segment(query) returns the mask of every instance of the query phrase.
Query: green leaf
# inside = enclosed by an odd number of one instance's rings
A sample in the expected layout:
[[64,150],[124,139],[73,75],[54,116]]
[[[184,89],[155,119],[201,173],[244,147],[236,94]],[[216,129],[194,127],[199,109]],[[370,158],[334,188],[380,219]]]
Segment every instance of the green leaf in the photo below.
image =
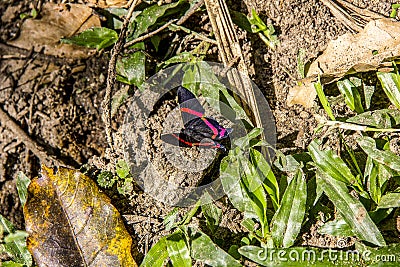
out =
[[167,237],[162,237],[156,244],[152,246],[150,250],[148,252],[140,265],[140,267],[160,267],[164,266],[164,262],[168,259],[167,242]]
[[396,73],[390,72],[392,73],[377,72],[378,79],[380,80],[383,89],[386,94],[391,102],[391,103],[397,107],[397,109],[400,109],[400,76],[396,70]]
[[26,246],[26,242],[27,232],[18,230],[16,231],[12,223],[0,214],[0,227],[3,229],[4,233],[8,234],[4,239],[4,243],[2,246],[5,252],[11,257],[14,262],[26,265],[27,266],[32,266],[33,262],[32,257]]
[[167,236],[167,242],[166,242],[168,254],[170,258],[173,265],[174,266],[191,267],[192,265],[192,260],[190,256],[189,248],[187,246],[185,242],[184,236],[181,230],[178,230],[171,234],[172,235]]
[[275,176],[271,169],[271,168],[269,164],[265,159],[261,152],[251,148],[250,151],[250,155],[252,164],[256,167],[259,172],[264,187],[271,199],[275,210],[277,210],[279,206],[279,197],[280,195],[279,190],[279,186]]
[[129,41],[138,37],[147,31],[150,27],[156,23],[158,19],[162,17],[166,14],[169,9],[172,13],[181,12],[189,6],[187,6],[179,9],[171,10],[187,2],[183,0],[173,3],[163,5],[159,6],[157,3],[146,8],[136,17],[135,22],[136,27],[134,32],[132,38],[128,39]]
[[204,214],[208,228],[213,232],[217,229],[221,221],[222,215],[222,210],[216,206],[213,202],[211,202],[201,206],[203,214]]
[[332,221],[327,222],[318,229],[318,233],[323,234],[328,234],[333,236],[344,237],[352,236],[354,235],[351,228],[344,219],[340,218]]
[[240,163],[241,167],[244,171],[244,176],[242,176],[243,185],[245,190],[247,194],[251,200],[251,202],[253,209],[257,215],[261,225],[262,236],[261,237],[265,238],[269,232],[267,214],[266,215],[267,207],[266,196],[265,192],[263,188],[263,184],[255,167],[244,157],[240,158]]
[[193,228],[189,227],[187,231],[188,233],[191,250],[191,255],[194,260],[200,261],[207,265],[214,267],[239,267],[242,265],[230,255],[216,245],[207,235],[200,231]]
[[364,110],[362,106],[361,99],[358,89],[359,88],[361,87],[361,79],[354,77],[352,77],[352,82],[348,79],[341,80],[337,82],[337,85],[342,95],[344,96],[346,104],[348,105],[350,109],[357,112],[357,113],[361,113],[365,111]]
[[161,37],[157,35],[155,35],[151,37],[150,40],[154,47],[156,51],[157,52],[158,52],[159,46],[161,39]]
[[271,224],[271,233],[276,247],[288,247],[292,246],[300,231],[302,222],[304,220],[307,196],[307,189],[304,175],[300,168],[298,170],[286,189],[281,201],[281,205],[273,217]]
[[15,232],[9,234],[4,238],[4,242],[7,243],[19,241],[21,241],[21,240],[25,242],[25,240],[28,236],[28,233],[25,231],[20,230],[16,230]]
[[346,122],[375,127],[383,129],[388,129],[400,124],[400,110],[382,109],[383,110],[378,110],[366,112],[357,115],[350,118],[346,120]]
[[7,262],[2,262],[1,265],[3,267],[23,267],[24,265],[24,264],[13,262],[15,261],[5,261]]
[[201,204],[201,199],[196,202],[196,203],[191,209],[191,210],[184,215],[181,221],[176,224],[178,225],[185,225],[189,224],[192,218],[194,217],[198,210]]
[[245,150],[250,146],[250,141],[251,141],[261,134],[263,132],[263,128],[253,128],[249,133],[242,137],[238,138],[235,140],[234,141],[235,146],[239,147],[240,149]]
[[345,183],[326,175],[322,172],[318,170],[317,173],[317,182],[322,188],[324,192],[335,206],[342,217],[351,228],[353,233],[359,238],[378,246],[384,246],[385,242],[379,230],[369,216],[367,211],[360,201],[349,194],[348,190]]
[[318,82],[314,83],[314,88],[315,88],[319,99],[324,109],[327,113],[329,117],[332,121],[334,121],[336,120],[333,114],[333,112],[328,101],[326,96],[323,90],[323,87],[320,81],[320,77],[318,75]]
[[251,17],[248,18],[248,19],[251,24],[251,28],[253,33],[256,33],[265,31],[268,29],[266,25],[258,15],[255,9],[253,8],[251,12]]
[[165,229],[168,231],[172,229],[175,225],[175,223],[179,210],[178,206],[177,208],[176,206],[172,211],[167,214],[163,221],[164,226],[165,224]]
[[391,208],[395,208],[400,207],[400,192],[393,192],[382,196],[382,197],[379,203],[378,208],[382,209]]
[[[123,57],[117,61],[116,67],[117,75],[118,73],[117,80],[125,83],[130,85],[134,85],[140,88],[143,83],[145,79],[145,62],[146,58],[143,51],[137,51],[135,52]],[[145,46],[143,42],[135,44],[130,48],[135,49],[144,50]]]
[[15,229],[12,223],[3,216],[0,213],[0,225],[2,228],[4,233],[8,234],[10,233],[14,233],[15,231]]
[[239,149],[235,149],[237,150],[230,151],[228,156],[224,158],[221,162],[220,167],[220,176],[221,182],[223,186],[224,191],[235,208],[237,208],[239,211],[255,215],[255,212],[252,206],[251,201],[241,184],[241,177],[242,173],[237,155],[239,153]]
[[124,179],[129,175],[130,171],[130,169],[127,163],[123,160],[119,160],[116,165],[116,172],[119,178]]
[[19,172],[17,178],[16,186],[21,203],[22,206],[24,206],[26,202],[27,196],[27,189],[30,182],[30,180],[23,172]]
[[375,162],[371,157],[367,157],[366,165],[364,171],[364,179],[366,180],[367,188],[371,198],[375,203],[379,203],[382,194],[381,185],[379,177],[379,166],[380,164]]
[[116,180],[112,172],[108,171],[102,171],[97,177],[97,181],[99,185],[103,187],[108,188],[112,187]]
[[354,186],[361,191],[363,191],[362,187],[354,176],[349,168],[341,158],[336,155],[332,150],[325,150],[323,151],[319,149],[319,145],[316,140],[313,140],[308,147],[308,150],[312,158],[316,165],[324,174],[337,180],[346,183],[346,184]]
[[357,142],[367,155],[379,163],[389,167],[390,168],[396,171],[400,171],[400,157],[391,151],[381,150],[376,147],[375,139],[365,136],[357,140]]
[[165,68],[170,65],[172,64],[183,63],[187,63],[192,61],[196,59],[196,58],[192,53],[188,52],[183,52],[181,53],[176,55],[170,58],[159,65],[158,68]]
[[248,32],[252,33],[253,31],[251,27],[251,23],[249,21],[248,17],[244,14],[240,12],[232,10],[228,10],[231,15],[233,23],[234,23],[242,29]]
[[101,28],[94,28],[86,30],[82,32],[75,36],[68,38],[63,38],[60,40],[62,43],[73,44],[87,47],[91,48],[95,48],[98,50],[108,47],[114,44],[118,39],[118,35],[116,31],[103,27]]
[[274,249],[269,249],[251,245],[239,247],[239,253],[251,260],[263,266],[272,267],[284,267],[288,266],[293,267],[318,266],[330,267],[339,266],[361,266],[359,261],[346,261],[346,255],[340,256],[341,251],[337,250],[331,250],[308,247],[298,247]]

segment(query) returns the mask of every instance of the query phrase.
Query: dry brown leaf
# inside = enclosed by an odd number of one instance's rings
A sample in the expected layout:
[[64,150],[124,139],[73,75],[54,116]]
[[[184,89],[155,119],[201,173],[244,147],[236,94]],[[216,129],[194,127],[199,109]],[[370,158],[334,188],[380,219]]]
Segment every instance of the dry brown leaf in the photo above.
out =
[[85,30],[94,27],[100,27],[100,19],[96,16],[92,15],[92,9],[86,6],[77,4],[61,4],[45,3],[41,12],[42,19],[29,19],[25,20],[21,27],[20,37],[8,43],[17,47],[29,50],[33,48],[37,51],[44,49],[44,54],[61,57],[78,58],[86,58],[96,51],[95,50],[68,44],[61,44],[59,40],[63,37],[68,37]]
[[127,0],[88,0],[84,2],[86,2],[100,8],[117,7],[126,7],[128,2]]
[[[364,29],[364,30],[357,34],[346,34],[341,36],[337,39],[330,42],[322,55],[318,57],[316,61],[311,64],[306,78],[300,81],[303,85],[291,87],[286,101],[289,106],[296,104],[300,104],[306,107],[311,107],[316,96],[316,92],[312,83],[316,81],[318,75],[321,75],[321,84],[327,84],[338,80],[348,74],[375,70],[389,66],[391,60],[400,57],[400,22],[390,19],[380,19],[369,22]],[[377,55],[372,53],[377,50]]]
[[32,254],[38,266],[137,266],[131,255],[131,248],[132,240],[125,228],[118,212],[110,203],[109,199],[105,194],[101,193],[94,182],[88,177],[77,171],[61,167],[55,175],[52,169],[43,166],[41,176],[32,180],[28,188],[28,195],[24,210],[26,229],[29,235],[27,242],[28,249]]

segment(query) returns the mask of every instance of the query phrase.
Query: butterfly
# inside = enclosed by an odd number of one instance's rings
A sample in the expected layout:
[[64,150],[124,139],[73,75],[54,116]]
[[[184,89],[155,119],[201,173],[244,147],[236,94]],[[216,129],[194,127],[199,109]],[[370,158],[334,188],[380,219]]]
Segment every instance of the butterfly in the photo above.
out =
[[172,145],[183,147],[195,147],[220,149],[226,153],[226,147],[219,142],[226,139],[233,130],[232,128],[225,128],[218,123],[215,119],[204,116],[205,110],[193,93],[184,87],[180,85],[177,90],[178,100],[182,119],[185,127],[178,133],[165,134],[161,135],[161,140]]

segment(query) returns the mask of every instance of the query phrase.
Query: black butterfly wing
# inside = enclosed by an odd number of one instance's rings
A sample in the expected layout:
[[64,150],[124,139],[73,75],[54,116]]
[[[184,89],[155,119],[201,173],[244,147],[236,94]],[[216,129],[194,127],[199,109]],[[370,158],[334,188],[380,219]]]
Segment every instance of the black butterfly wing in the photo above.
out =
[[[193,137],[194,136],[196,139],[205,138],[209,138],[215,140],[221,140],[227,138],[228,136],[233,130],[232,128],[225,128],[220,125],[217,121],[211,118],[205,117],[200,118],[196,118],[188,122],[185,126],[184,132]],[[195,136],[200,136],[196,138]]]
[[203,148],[218,148],[226,152],[226,148],[222,145],[221,144],[210,139],[206,139],[206,141],[203,137],[201,140],[197,140],[193,137],[189,135],[188,135],[184,132],[179,132],[181,133],[177,133],[167,134],[161,135],[161,140],[172,145],[178,146],[181,147],[191,147],[195,146]]
[[178,101],[180,108],[182,119],[185,126],[189,121],[190,121],[194,119],[199,118],[203,116],[205,111],[204,109],[194,94],[184,87],[183,86],[179,86],[177,90],[178,100]]

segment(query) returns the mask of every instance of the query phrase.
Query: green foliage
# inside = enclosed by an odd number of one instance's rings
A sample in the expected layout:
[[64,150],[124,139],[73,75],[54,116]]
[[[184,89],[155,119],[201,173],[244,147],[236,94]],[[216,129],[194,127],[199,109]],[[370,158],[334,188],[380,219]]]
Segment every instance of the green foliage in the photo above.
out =
[[97,177],[97,181],[99,185],[105,188],[111,188],[116,182],[117,186],[117,189],[120,194],[127,195],[131,193],[133,189],[133,178],[130,172],[129,165],[123,160],[119,160],[115,166],[115,174],[111,171],[102,171]]
[[4,235],[4,239],[0,239],[0,253],[6,253],[10,258],[11,256],[11,261],[7,261],[6,263],[2,263],[2,266],[33,266],[33,261],[31,255],[28,250],[26,244],[26,239],[28,235],[25,231],[16,230],[13,224],[8,220],[0,214],[0,238]]
[[314,88],[315,88],[319,99],[324,109],[328,115],[331,120],[334,121],[336,120],[333,114],[333,112],[331,108],[327,98],[323,90],[323,87],[320,81],[320,77],[318,77],[318,82],[314,83]]
[[72,44],[91,48],[95,48],[99,50],[106,48],[114,44],[118,39],[118,35],[116,31],[103,27],[101,28],[94,28],[86,30],[78,34],[78,35],[67,38],[62,38],[60,41],[63,43]]
[[361,113],[364,112],[364,109],[361,102],[361,97],[359,92],[359,88],[360,88],[362,83],[361,79],[355,78],[349,78],[351,79],[346,79],[338,81],[337,85],[342,95],[344,96],[346,104],[348,105],[350,109],[357,112],[357,113]]
[[295,176],[291,180],[283,196],[281,205],[275,214],[271,223],[272,225],[271,232],[275,246],[288,248],[293,245],[301,229],[301,226],[305,216],[307,193],[306,182],[305,177],[301,169],[297,169]]
[[383,89],[386,94],[393,105],[395,105],[397,109],[400,109],[400,77],[396,64],[393,64],[394,68],[394,71],[389,73],[379,72],[377,72],[377,76],[381,83]]
[[112,187],[117,179],[114,176],[112,172],[108,171],[102,171],[97,177],[97,181],[101,187],[108,188]]
[[246,17],[243,13],[235,11],[230,11],[232,18],[233,22],[243,29],[249,32],[258,34],[262,41],[269,47],[274,51],[276,47],[280,43],[275,32],[275,30],[272,24],[266,25],[262,20],[254,9],[252,9],[251,16]]
[[145,80],[145,65],[146,59],[145,55],[143,51],[145,50],[145,45],[143,41],[139,43],[135,44],[131,47],[134,51],[135,49],[140,50],[126,55],[117,61],[116,67],[117,75],[117,80],[124,83],[131,85],[135,85],[139,88]]
[[26,202],[27,196],[27,189],[30,182],[30,180],[23,172],[19,172],[17,176],[17,180],[16,185],[17,189],[21,204],[21,206],[24,206]]
[[258,33],[259,36],[265,44],[273,50],[275,50],[276,46],[279,45],[279,41],[276,34],[275,35],[275,30],[272,24],[270,24],[266,25],[258,15],[254,8],[253,10],[252,8],[252,13],[250,17],[248,17],[248,19],[251,25],[251,29],[253,33]]

